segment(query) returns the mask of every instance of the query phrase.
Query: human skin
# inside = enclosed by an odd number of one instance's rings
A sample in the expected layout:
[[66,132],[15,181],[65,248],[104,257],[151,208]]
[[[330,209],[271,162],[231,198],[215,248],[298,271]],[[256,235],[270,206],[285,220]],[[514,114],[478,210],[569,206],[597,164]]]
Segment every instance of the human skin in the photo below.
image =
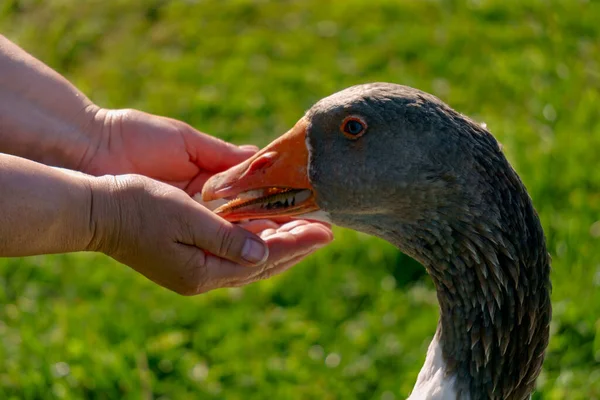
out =
[[183,122],[134,110],[108,110],[97,106],[59,74],[0,35],[0,211],[0,256],[9,257],[80,251],[99,251],[133,268],[156,283],[182,294],[191,295],[222,287],[243,285],[281,272],[333,239],[329,226],[305,221],[294,221],[282,225],[271,221],[257,221],[243,225],[230,224],[191,199],[190,195],[198,192],[209,177],[246,159],[257,151],[254,146],[235,146],[200,132]]

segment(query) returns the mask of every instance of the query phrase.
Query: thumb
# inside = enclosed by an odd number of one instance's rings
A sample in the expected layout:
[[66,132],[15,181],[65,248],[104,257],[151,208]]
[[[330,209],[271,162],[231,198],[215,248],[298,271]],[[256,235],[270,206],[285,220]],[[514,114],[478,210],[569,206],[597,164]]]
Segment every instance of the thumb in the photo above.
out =
[[257,236],[250,232],[219,217],[200,205],[196,206],[202,209],[202,213],[197,214],[203,218],[195,222],[193,225],[194,232],[194,245],[215,255],[243,265],[257,266],[263,263],[267,260],[269,253],[268,248],[265,242]]

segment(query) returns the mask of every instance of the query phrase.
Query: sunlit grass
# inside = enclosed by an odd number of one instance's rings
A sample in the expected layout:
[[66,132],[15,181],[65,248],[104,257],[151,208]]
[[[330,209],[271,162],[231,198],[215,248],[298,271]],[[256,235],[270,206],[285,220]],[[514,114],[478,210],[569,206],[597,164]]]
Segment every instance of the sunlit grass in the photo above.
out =
[[[313,102],[346,86],[369,81],[389,81],[414,86],[437,95],[459,111],[488,124],[529,189],[544,225],[553,259],[553,335],[536,399],[600,399],[600,228],[591,225],[600,218],[600,41],[600,3],[580,1],[519,2],[489,1],[297,1],[275,2],[239,0],[230,2],[96,1],[4,1],[0,5],[0,31],[64,74],[103,107],[133,107],[185,120],[202,130],[238,143],[265,144],[289,128]],[[373,399],[404,399],[412,388],[437,322],[437,302],[430,282],[420,267],[385,242],[339,229],[335,243],[281,277],[237,290],[221,290],[194,298],[182,298],[147,282],[144,278],[100,255],[74,255],[0,260],[0,398],[193,398],[262,399],[266,398]]]

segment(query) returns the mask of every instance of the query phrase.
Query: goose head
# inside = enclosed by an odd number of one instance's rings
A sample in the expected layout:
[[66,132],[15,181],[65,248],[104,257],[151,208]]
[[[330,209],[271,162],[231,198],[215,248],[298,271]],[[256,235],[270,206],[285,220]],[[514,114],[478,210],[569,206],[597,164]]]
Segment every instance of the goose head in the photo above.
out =
[[440,305],[440,322],[411,398],[444,399],[526,399],[530,394],[540,371],[548,339],[550,304],[549,260],[540,223],[523,184],[504,156],[499,144],[486,129],[455,111],[432,95],[404,86],[386,83],[375,83],[352,87],[320,100],[290,130],[247,161],[211,178],[203,188],[203,200],[228,199],[216,212],[230,221],[285,216],[321,220],[383,238],[423,264],[435,284]]
[[[499,148],[496,142],[485,137],[483,129],[469,122],[470,132],[462,132],[452,119],[460,117],[431,95],[399,85],[373,84],[351,87],[316,103],[293,128],[246,162],[215,176],[206,183],[203,192],[203,199],[237,198],[216,211],[230,221],[281,216],[298,216],[329,220],[337,225],[385,237],[391,231],[385,227],[393,223],[393,231],[404,225],[422,224],[441,219],[455,218],[458,210],[470,214],[479,201],[478,177],[471,172],[472,162],[468,156],[480,139],[488,139],[485,145],[490,153],[497,156]],[[385,224],[378,229],[373,222],[380,219]]]

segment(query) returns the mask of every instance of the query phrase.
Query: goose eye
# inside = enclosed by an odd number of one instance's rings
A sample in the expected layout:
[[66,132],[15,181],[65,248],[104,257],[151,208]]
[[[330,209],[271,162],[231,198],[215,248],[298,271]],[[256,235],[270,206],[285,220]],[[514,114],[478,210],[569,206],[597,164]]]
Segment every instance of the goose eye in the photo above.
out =
[[344,120],[341,126],[341,131],[347,138],[352,139],[356,139],[363,135],[367,128],[367,123],[361,118],[352,116],[344,119]]

